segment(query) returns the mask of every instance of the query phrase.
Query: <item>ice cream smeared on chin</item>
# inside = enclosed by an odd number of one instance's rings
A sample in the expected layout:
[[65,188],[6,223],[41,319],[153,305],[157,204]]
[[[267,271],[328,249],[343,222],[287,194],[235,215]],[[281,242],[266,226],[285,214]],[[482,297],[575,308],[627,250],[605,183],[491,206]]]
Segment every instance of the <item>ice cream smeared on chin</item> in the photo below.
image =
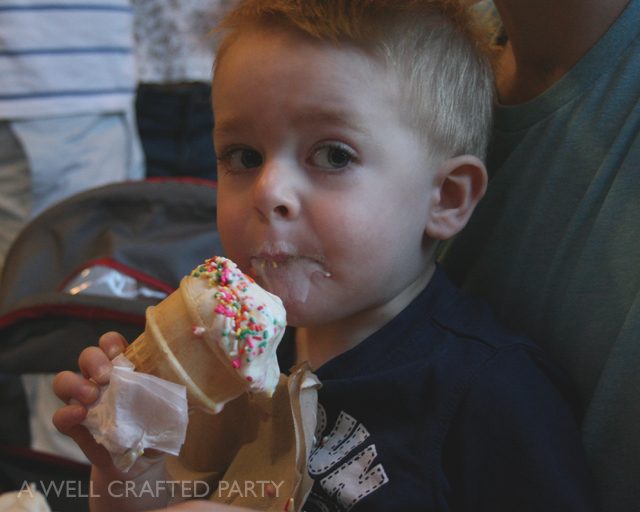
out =
[[193,331],[196,336],[211,332],[217,333],[214,337],[225,352],[233,368],[250,383],[252,390],[273,392],[279,378],[279,370],[276,357],[276,349],[286,326],[286,315],[281,299],[260,287],[253,279],[242,272],[232,260],[221,257],[215,257],[207,260],[192,271],[191,277],[201,280],[212,292],[200,294],[198,309],[204,312],[210,308],[210,315],[200,315],[204,325],[193,325]]
[[251,257],[252,272],[265,288],[277,296],[287,305],[305,303],[309,295],[314,280],[332,277],[320,260],[312,257],[293,255],[280,255],[268,256]]

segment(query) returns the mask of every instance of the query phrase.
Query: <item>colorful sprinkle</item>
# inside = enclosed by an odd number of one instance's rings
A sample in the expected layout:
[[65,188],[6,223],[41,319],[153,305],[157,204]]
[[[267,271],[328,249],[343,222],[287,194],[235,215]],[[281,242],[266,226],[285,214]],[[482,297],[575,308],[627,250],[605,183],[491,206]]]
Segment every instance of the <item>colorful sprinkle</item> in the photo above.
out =
[[[242,273],[232,261],[222,257],[215,257],[207,260],[192,272],[191,277],[207,279],[211,287],[215,289],[214,297],[217,303],[213,312],[230,320],[222,333],[223,338],[222,343],[226,345],[226,350],[232,359],[231,363],[234,368],[239,369],[250,362],[254,357],[263,353],[266,345],[263,340],[268,340],[273,331],[275,335],[285,326],[280,326],[278,320],[270,316],[264,304],[256,305],[251,303],[251,299],[246,295],[250,285],[256,281]],[[256,318],[265,318],[266,325]],[[277,325],[276,330],[269,324]],[[195,335],[198,328],[194,327]]]
[[205,328],[202,326],[198,326],[194,325],[193,327],[192,325],[192,331],[195,336],[199,337],[203,336],[205,332]]

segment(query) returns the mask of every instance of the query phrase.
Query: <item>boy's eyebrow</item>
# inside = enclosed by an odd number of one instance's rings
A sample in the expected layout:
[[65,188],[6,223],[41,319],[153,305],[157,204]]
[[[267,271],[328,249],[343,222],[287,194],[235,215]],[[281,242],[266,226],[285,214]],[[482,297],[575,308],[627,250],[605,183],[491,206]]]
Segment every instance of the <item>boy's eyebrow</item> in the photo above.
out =
[[215,120],[213,129],[214,133],[233,133],[237,131],[246,127],[249,124],[237,118],[232,118],[227,120],[217,119]]
[[339,125],[367,136],[370,133],[366,126],[353,119],[353,116],[345,115],[345,112],[341,110],[331,110],[322,108],[306,110],[302,113],[294,118],[295,124],[304,124],[313,123],[335,125]]

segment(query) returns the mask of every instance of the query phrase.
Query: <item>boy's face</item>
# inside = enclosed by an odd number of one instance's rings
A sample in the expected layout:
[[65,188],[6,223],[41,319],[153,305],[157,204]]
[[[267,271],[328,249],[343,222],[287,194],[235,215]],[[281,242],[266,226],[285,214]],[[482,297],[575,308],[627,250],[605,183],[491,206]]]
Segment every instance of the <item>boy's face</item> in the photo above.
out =
[[417,294],[430,277],[432,243],[425,235],[425,227],[436,190],[425,145],[401,117],[399,87],[380,64],[357,49],[312,41],[295,32],[256,30],[243,32],[226,50],[216,70],[213,91],[215,121],[214,142],[219,161],[218,224],[226,255],[284,301],[290,325],[306,327],[345,323],[368,318],[391,318]]

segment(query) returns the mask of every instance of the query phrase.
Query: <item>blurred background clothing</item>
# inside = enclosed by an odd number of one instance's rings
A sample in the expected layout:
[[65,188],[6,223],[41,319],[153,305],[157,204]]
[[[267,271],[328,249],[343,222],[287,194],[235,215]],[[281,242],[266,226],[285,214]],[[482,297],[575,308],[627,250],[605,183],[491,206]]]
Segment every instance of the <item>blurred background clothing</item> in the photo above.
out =
[[140,134],[146,157],[148,177],[167,176],[186,176],[216,180],[216,161],[212,140],[213,118],[210,99],[211,91],[210,85],[215,51],[213,30],[222,17],[234,4],[235,0],[132,0],[135,18],[136,63],[139,83],[136,101],[136,111]]
[[210,85],[203,83],[168,84],[139,84],[136,100],[136,110],[138,129],[145,155],[147,177],[190,177],[211,180],[217,180],[217,164],[212,140],[213,120],[210,97],[211,93]]
[[30,214],[31,206],[30,180],[28,163],[21,148],[19,141],[10,128],[8,123],[0,121],[0,269],[7,252],[16,235],[22,228]]
[[73,0],[55,1],[5,0],[0,5],[0,166],[0,265],[10,244],[25,223],[44,209],[65,198],[89,188],[113,182],[142,178],[144,174],[143,157],[138,137],[133,104],[136,80],[133,34],[133,12],[127,0]]
[[136,44],[136,62],[139,81],[143,83],[163,83],[199,82],[208,83],[211,79],[211,73],[215,50],[212,31],[225,12],[235,2],[228,0],[131,0],[135,19],[134,31]]
[[3,119],[39,118],[87,113],[125,111],[131,104],[135,86],[135,71],[132,32],[132,11],[127,0],[71,0],[47,2],[24,0],[4,0],[0,5],[0,114]]

